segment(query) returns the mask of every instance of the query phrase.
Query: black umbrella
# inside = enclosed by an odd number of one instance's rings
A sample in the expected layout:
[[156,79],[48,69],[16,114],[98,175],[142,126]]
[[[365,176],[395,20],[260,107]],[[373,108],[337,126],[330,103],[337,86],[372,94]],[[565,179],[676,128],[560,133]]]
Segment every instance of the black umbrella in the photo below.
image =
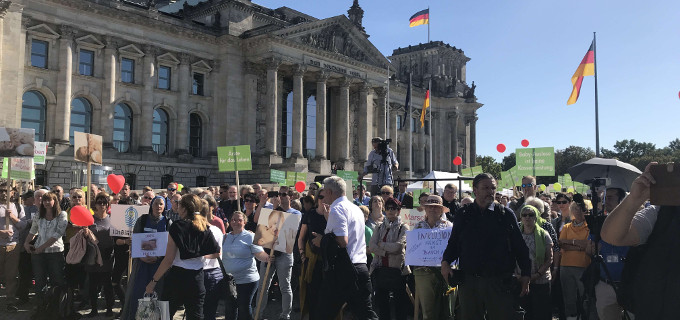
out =
[[600,178],[609,178],[610,182],[606,187],[612,187],[621,188],[628,192],[633,181],[643,173],[633,165],[613,159],[596,158],[591,159],[573,166],[567,170],[571,176],[572,180],[587,184],[591,183],[593,179]]

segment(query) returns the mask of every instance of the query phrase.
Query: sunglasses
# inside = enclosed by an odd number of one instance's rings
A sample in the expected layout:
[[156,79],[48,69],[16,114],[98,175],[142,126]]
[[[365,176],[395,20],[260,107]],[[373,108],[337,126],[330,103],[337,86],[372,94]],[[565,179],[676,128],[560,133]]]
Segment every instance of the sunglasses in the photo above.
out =
[[393,193],[389,192],[381,192],[382,195],[390,195]]
[[397,207],[386,207],[385,209],[387,210],[385,211],[398,210],[400,209]]
[[530,183],[528,184],[523,184],[521,185],[523,189],[524,188],[528,188],[534,186],[534,184]]
[[325,198],[324,197],[323,195],[319,195],[318,197],[317,195],[317,199],[321,200]]
[[84,197],[79,195],[75,195],[73,196],[72,197],[72,198],[77,199],[81,199]]
[[523,214],[520,216],[525,217],[532,217],[532,218],[536,216],[533,214]]
[[569,201],[555,201],[556,204],[565,204],[569,203]]
[[285,193],[279,193],[279,197],[288,197],[289,195]]
[[167,191],[173,192],[177,190],[176,188],[167,188]]
[[144,196],[143,198],[149,200],[153,199],[153,198],[148,196]]

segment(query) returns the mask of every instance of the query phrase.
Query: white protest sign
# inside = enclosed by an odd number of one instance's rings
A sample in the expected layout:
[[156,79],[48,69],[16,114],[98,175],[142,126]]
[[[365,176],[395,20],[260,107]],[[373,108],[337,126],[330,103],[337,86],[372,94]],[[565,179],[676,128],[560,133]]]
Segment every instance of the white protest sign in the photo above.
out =
[[132,234],[131,253],[132,258],[151,257],[165,257],[168,239],[168,232],[155,232],[153,233],[136,233]]
[[296,214],[263,208],[260,212],[257,229],[254,238],[254,243],[268,249],[273,247],[275,251],[285,252],[289,254],[293,252],[293,247],[296,240],[296,235],[301,219],[301,214]]
[[46,155],[48,144],[48,142],[36,142],[38,141],[34,142],[34,164],[45,164],[46,160]]
[[115,204],[111,206],[111,222],[110,235],[120,237],[130,237],[135,224],[138,218],[143,215],[148,213],[150,206],[132,205],[121,205]]
[[32,172],[34,168],[33,158],[11,158],[11,168],[10,179],[22,181],[30,181],[32,178]]
[[441,266],[442,257],[448,243],[449,238],[451,234],[452,228],[444,229],[417,229],[406,232],[406,243],[405,264],[415,266]]
[[408,225],[410,231],[411,230],[415,229],[415,228],[419,221],[423,221],[425,218],[425,211],[419,211],[416,209],[409,209],[403,208],[402,207],[401,212],[402,221]]

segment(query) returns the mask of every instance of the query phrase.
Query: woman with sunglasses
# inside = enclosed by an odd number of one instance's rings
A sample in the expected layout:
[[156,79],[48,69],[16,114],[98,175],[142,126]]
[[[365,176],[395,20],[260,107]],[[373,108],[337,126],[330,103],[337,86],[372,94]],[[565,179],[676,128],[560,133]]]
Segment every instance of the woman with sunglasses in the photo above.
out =
[[94,317],[98,315],[98,308],[97,304],[99,293],[103,287],[106,304],[106,316],[109,317],[113,316],[114,295],[112,283],[111,279],[114,259],[113,260],[114,240],[110,235],[111,221],[109,213],[110,206],[109,196],[106,192],[102,192],[95,195],[94,208],[94,224],[88,227],[98,240],[97,245],[99,249],[103,263],[101,266],[97,264],[85,266],[85,270],[88,274],[89,280],[88,292],[90,301],[91,311],[87,317]]
[[316,202],[316,206],[302,216],[298,239],[297,242],[302,262],[300,280],[300,300],[301,318],[310,313],[312,306],[316,306],[322,278],[322,264],[320,260],[321,249],[313,244],[311,240],[313,239],[312,232],[323,234],[325,231],[329,206],[323,202],[324,197],[322,188],[317,193]]
[[576,194],[570,208],[573,219],[570,223],[565,224],[560,234],[559,240],[562,254],[561,258],[560,273],[560,280],[562,288],[565,312],[567,319],[576,318],[578,311],[578,297],[582,297],[584,293],[584,286],[580,279],[585,269],[591,262],[590,256],[594,253],[593,241],[588,240],[589,233],[589,229],[585,220],[585,216],[587,209],[582,195]]
[[44,293],[42,289],[46,286],[48,277],[51,285],[56,286],[63,284],[63,269],[65,264],[64,247],[62,238],[65,232],[68,223],[66,211],[61,211],[57,196],[53,193],[48,193],[43,194],[39,208],[39,215],[34,216],[30,231],[25,241],[24,246],[25,250],[33,255],[31,258],[35,280],[37,304],[39,308],[36,314],[40,313],[43,305]]
[[385,204],[386,220],[376,228],[369,244],[369,251],[375,255],[371,265],[376,302],[380,320],[392,320],[390,302],[390,292],[394,297],[396,307],[395,314],[397,320],[403,320],[407,318],[409,302],[405,289],[406,285],[405,276],[410,273],[410,269],[404,265],[405,259],[406,233],[408,227],[400,218],[401,203],[396,198],[389,198]]
[[[131,319],[135,319],[138,306],[138,299],[143,297],[146,284],[149,283],[164,257],[156,257],[148,256],[146,257],[133,259],[133,262],[126,293],[127,298],[122,311],[122,320]],[[163,215],[166,207],[166,199],[157,195],[151,203],[149,210],[149,214],[143,215],[137,220],[133,229],[134,234],[145,233],[166,232],[172,223],[170,219]],[[156,285],[157,290],[162,292],[163,283],[161,282]]]
[[[525,319],[530,320],[548,320],[552,319],[552,311],[550,297],[550,287],[551,275],[550,270],[553,257],[553,252],[552,248],[553,244],[551,237],[538,223],[540,216],[539,209],[529,204],[525,204],[519,211],[521,221],[519,226],[525,243],[529,249],[531,264],[531,278],[529,294],[519,299],[520,303],[526,312]],[[534,198],[528,198],[526,202]],[[519,273],[519,269],[515,272]],[[517,277],[521,277],[518,273]]]
[[[256,232],[257,226],[257,221],[254,221],[254,217],[256,210],[258,206],[258,201],[256,193],[249,193],[244,196],[244,212],[247,218],[247,221],[245,225],[244,229],[251,232]],[[266,190],[264,193],[266,194]]]
[[570,206],[572,199],[568,194],[564,193],[557,193],[556,198],[554,202],[558,209],[558,216],[553,221],[553,226],[557,232],[561,232],[564,225],[570,222],[572,218],[572,215],[570,211]]

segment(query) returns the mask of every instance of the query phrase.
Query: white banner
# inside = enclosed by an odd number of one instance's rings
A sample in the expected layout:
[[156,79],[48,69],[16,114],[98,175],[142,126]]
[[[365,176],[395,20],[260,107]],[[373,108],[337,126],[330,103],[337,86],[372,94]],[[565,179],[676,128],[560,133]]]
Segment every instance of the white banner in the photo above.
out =
[[401,211],[401,215],[402,221],[408,225],[409,229],[409,230],[413,230],[418,223],[419,221],[423,221],[425,218],[425,211],[419,211],[416,209],[410,209],[402,208]]
[[285,252],[289,254],[293,252],[293,247],[296,240],[296,235],[301,219],[301,214],[295,214],[263,208],[260,212],[257,229],[254,238],[254,244],[259,245],[267,249],[273,248],[276,251]]
[[38,141],[34,142],[34,164],[45,164],[46,160],[46,155],[48,144],[48,142],[36,142]]
[[132,234],[131,253],[132,258],[139,258],[147,256],[150,257],[165,257],[168,239],[168,232],[156,232],[154,233],[138,233]]
[[138,218],[145,214],[148,214],[150,206],[132,205],[121,205],[115,204],[111,206],[111,222],[110,235],[120,237],[130,237],[135,224]]
[[444,229],[419,229],[411,230],[406,232],[406,243],[405,264],[413,266],[441,266],[442,257],[448,243],[449,238],[451,234],[452,228]]

